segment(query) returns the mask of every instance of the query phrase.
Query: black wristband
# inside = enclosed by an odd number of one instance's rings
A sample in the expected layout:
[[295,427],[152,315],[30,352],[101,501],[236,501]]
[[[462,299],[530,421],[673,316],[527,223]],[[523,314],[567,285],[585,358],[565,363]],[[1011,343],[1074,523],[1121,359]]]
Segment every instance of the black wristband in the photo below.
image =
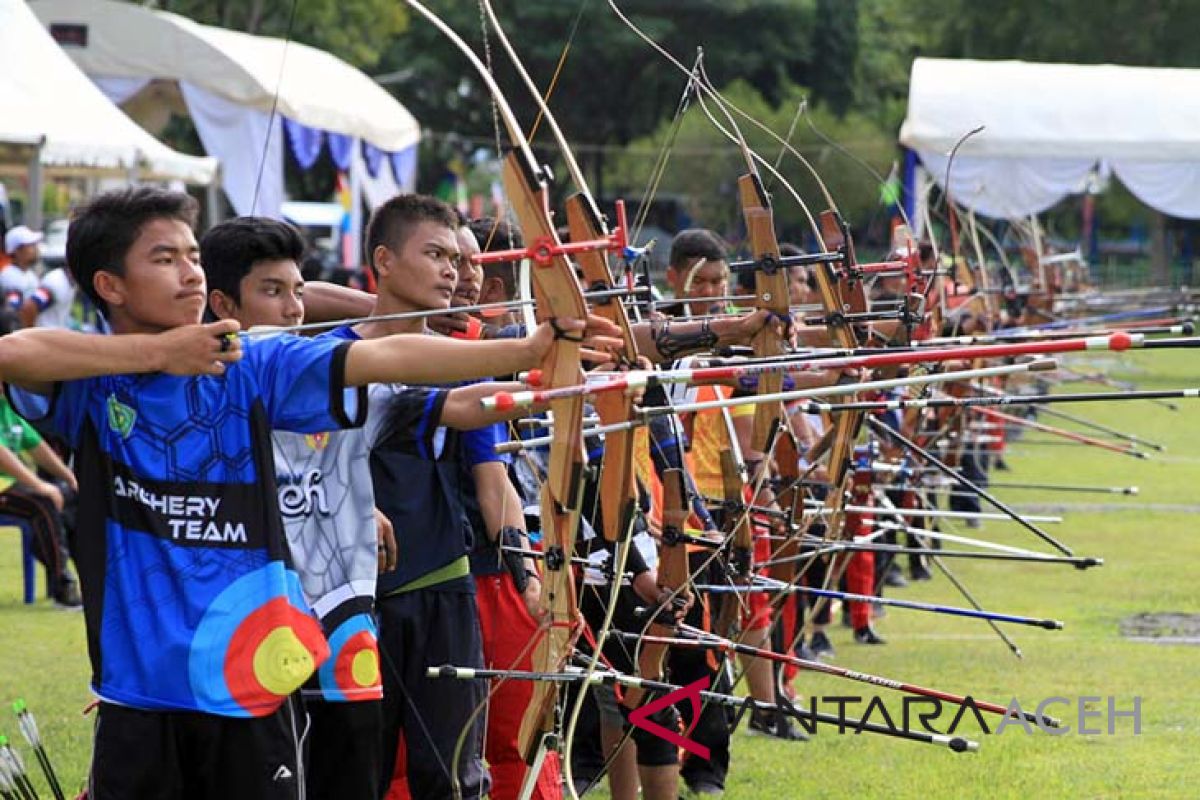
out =
[[525,554],[516,551],[526,549],[526,532],[514,526],[504,526],[499,532],[497,538],[501,551],[501,562],[512,577],[518,593],[524,593],[528,583],[528,572],[525,567]]
[[688,334],[671,332],[670,322],[665,322],[662,329],[654,335],[655,346],[661,355],[667,360],[673,360],[688,354],[710,350],[718,343],[719,338],[717,334],[712,331],[710,321],[706,319],[702,321],[700,331]]

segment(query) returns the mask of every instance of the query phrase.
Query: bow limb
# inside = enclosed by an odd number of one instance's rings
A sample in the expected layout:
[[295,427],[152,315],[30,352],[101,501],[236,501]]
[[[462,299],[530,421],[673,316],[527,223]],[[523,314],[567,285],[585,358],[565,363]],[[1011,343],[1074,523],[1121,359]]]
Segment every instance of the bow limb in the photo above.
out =
[[[632,543],[629,536],[637,509],[634,455],[635,432],[631,428],[605,435],[600,470],[598,496],[601,518],[601,531],[606,541],[614,545],[615,563],[609,588],[610,595],[603,624],[596,634],[595,650],[588,666],[589,673],[597,668],[611,629],[621,589],[621,579]],[[607,236],[608,232],[591,196],[582,183],[580,193],[568,198],[566,205],[568,227],[572,241],[594,240]],[[621,360],[627,367],[638,364],[638,353],[627,313],[619,298],[611,297],[598,303],[592,311],[620,327],[623,341]],[[605,251],[589,251],[578,255],[576,260],[589,292],[616,288]],[[621,392],[594,398],[593,405],[603,425],[634,419],[634,399],[631,393]],[[565,775],[572,797],[576,797],[571,752],[586,693],[580,692],[570,713],[565,730],[566,743],[563,753]],[[552,131],[558,129],[547,109],[543,115],[551,122]],[[620,225],[624,226],[623,207],[619,206]]]
[[[842,511],[845,504],[845,490],[853,447],[861,429],[864,416],[863,412],[852,411],[835,414],[824,437],[809,451],[808,460],[815,464],[824,449],[828,450],[827,472],[830,488],[824,504],[827,511],[825,539],[840,540],[849,527]],[[858,346],[857,335],[843,314],[858,305],[865,304],[865,297],[857,297],[862,291],[862,285],[839,279],[831,264],[817,264],[813,273],[816,279],[830,338],[837,347],[852,349]],[[844,276],[852,275],[856,264],[853,246],[844,222],[834,210],[821,213],[822,244],[827,251],[841,251]],[[825,588],[836,584],[849,562],[846,556],[835,557],[826,575]],[[823,598],[818,598],[802,629],[796,633],[796,641],[809,633],[814,620],[823,608]]]
[[[636,509],[633,451],[634,431],[615,432],[606,436],[601,464],[599,494],[603,535],[606,541],[621,546],[615,556],[610,599],[602,628],[597,634],[594,653],[588,668],[589,673],[597,668],[613,619],[628,551],[628,535]],[[547,123],[578,192],[567,200],[566,211],[570,238],[573,243],[609,240],[609,232],[566,137],[501,25],[489,0],[480,0],[480,6],[517,73],[540,110],[541,118]],[[575,257],[589,290],[602,291],[615,289],[606,250],[588,249],[577,253]],[[623,341],[622,360],[627,365],[636,365],[638,355],[627,314],[619,299],[611,297],[597,305],[594,313],[611,321],[620,329]],[[623,394],[612,394],[594,399],[594,406],[604,424],[633,419],[633,396]],[[581,693],[569,715],[565,728],[565,742],[562,754],[568,786],[575,796],[571,757],[574,732],[585,697]],[[583,397],[571,409],[572,416],[561,420],[573,437],[579,438],[582,427]],[[546,668],[558,668],[569,654],[548,652],[544,664]],[[623,206],[618,204],[619,240],[623,240],[625,224]],[[534,725],[532,704],[522,726],[522,732]],[[550,730],[554,720],[543,717],[539,726],[544,731]],[[577,514],[569,522],[572,541],[578,520]],[[579,294],[578,283],[572,274],[571,280]],[[556,428],[561,419],[555,410]]]
[[[556,671],[567,658],[580,627],[573,576],[570,564],[580,513],[580,480],[586,459],[582,435],[583,397],[554,400],[550,407],[556,421],[549,450],[548,475],[541,494],[544,560],[542,601],[543,624],[533,661],[538,670]],[[531,269],[537,321],[544,322],[558,318],[585,319],[588,308],[556,234],[549,208],[549,194],[546,173],[538,167],[521,128],[506,99],[483,62],[450,27],[417,0],[406,0],[408,5],[436,27],[466,56],[488,89],[514,148],[504,159],[502,174],[507,198],[530,248],[528,254],[535,262]],[[518,745],[526,759],[531,761],[553,731],[556,687],[538,683],[518,735]],[[544,384],[551,388],[581,383],[580,341],[560,336],[541,365]]]
[[[739,194],[753,257],[759,263],[755,273],[756,308],[770,312],[772,319],[755,336],[752,343],[755,358],[774,358],[786,353],[785,342],[771,322],[777,320],[790,320],[789,293],[786,269],[779,265],[781,256],[774,228],[773,213],[760,178],[755,171],[738,178]],[[765,452],[771,426],[782,416],[782,405],[777,403],[756,405],[752,442],[753,449]],[[783,373],[768,373],[758,377],[758,394],[775,394],[782,389]]]
[[[636,490],[633,460],[633,430],[613,432],[605,436],[600,475],[599,497],[603,535],[610,544],[625,540],[636,508]],[[606,237],[608,233],[590,197],[581,193],[568,198],[566,206],[568,225],[572,241],[593,240]],[[618,298],[612,297],[595,304],[593,313],[609,320],[620,327],[624,343],[621,358],[625,365],[635,365],[639,357],[627,312]],[[599,250],[578,254],[577,262],[589,292],[617,289],[605,254]],[[611,392],[593,397],[593,404],[602,423],[606,425],[633,419],[634,397],[628,392]]]

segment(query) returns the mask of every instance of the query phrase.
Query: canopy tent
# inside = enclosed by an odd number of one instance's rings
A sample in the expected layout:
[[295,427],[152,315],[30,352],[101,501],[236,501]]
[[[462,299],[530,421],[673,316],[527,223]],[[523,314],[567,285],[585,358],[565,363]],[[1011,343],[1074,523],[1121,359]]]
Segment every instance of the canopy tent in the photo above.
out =
[[964,140],[950,168],[950,194],[956,202],[988,216],[1011,219],[1041,212],[1073,193],[1083,191],[1094,170],[1111,171],[1146,205],[1173,216],[1200,219],[1200,106],[1191,100],[1200,95],[1200,70],[917,58],[912,68],[907,115],[900,132],[900,143],[914,151],[937,183],[945,186],[950,152],[965,134],[982,125],[984,130]]
[[419,124],[399,102],[365,75],[334,56],[306,45],[204,25],[174,14],[111,0],[36,0],[29,5],[74,60],[112,98],[134,111],[149,93],[160,112],[167,97],[188,110],[207,151],[222,159],[223,185],[236,212],[279,215],[283,198],[283,127],[301,165],[311,164],[326,141],[339,167],[346,170],[365,198],[385,197],[415,185],[415,149],[420,137]]
[[[135,176],[142,179],[177,180],[205,186],[213,181],[217,172],[217,159],[183,155],[162,144],[114,106],[62,51],[22,0],[0,0],[0,50],[8,67],[0,72],[0,163],[6,171],[24,173],[32,167],[31,194],[35,194],[43,172],[48,175]],[[36,217],[41,202],[31,197],[30,207]]]

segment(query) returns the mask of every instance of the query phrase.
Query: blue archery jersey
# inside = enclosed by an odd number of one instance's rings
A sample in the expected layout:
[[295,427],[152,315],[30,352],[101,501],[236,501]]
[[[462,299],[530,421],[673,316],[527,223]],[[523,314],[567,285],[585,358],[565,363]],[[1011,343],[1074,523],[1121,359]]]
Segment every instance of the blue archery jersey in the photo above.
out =
[[356,394],[343,388],[347,341],[281,335],[269,338],[243,337],[244,357],[222,376],[179,377],[164,374],[112,376],[57,384],[50,401],[13,389],[16,408],[29,415],[40,405],[50,426],[74,448],[80,487],[76,557],[82,585],[94,690],[104,700],[143,709],[196,711],[236,717],[269,715],[328,658],[329,648],[290,565],[277,498],[270,433],[274,429],[313,434],[349,426],[358,415]]

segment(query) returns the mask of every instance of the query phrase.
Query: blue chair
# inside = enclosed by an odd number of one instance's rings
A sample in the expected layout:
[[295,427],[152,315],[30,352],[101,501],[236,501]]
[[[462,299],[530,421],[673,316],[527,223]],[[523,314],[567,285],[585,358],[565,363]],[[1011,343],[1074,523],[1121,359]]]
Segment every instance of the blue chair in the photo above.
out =
[[[36,597],[36,572],[37,562],[33,553],[33,528],[24,520],[16,518],[0,516],[0,527],[10,527],[19,529],[21,534],[24,604],[34,604]],[[47,597],[51,597],[51,577],[47,567],[46,572],[46,587]]]

